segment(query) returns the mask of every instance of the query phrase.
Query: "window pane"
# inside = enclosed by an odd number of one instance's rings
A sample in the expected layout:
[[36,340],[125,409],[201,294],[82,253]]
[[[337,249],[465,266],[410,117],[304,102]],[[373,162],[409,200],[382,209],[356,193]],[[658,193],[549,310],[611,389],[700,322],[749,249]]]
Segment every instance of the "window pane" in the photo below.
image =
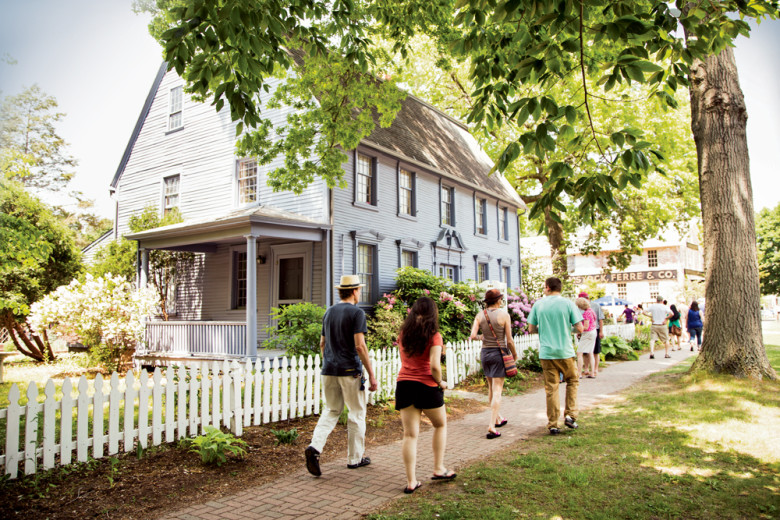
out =
[[625,299],[626,299],[627,295],[627,287],[626,283],[619,283],[617,284],[618,294],[618,298]]
[[658,297],[659,293],[659,287],[658,282],[649,282],[650,297],[653,301],[654,300]]
[[416,253],[412,251],[402,251],[401,256],[401,267],[415,267],[415,259]]
[[164,179],[164,214],[179,206],[179,175],[171,176]]
[[247,256],[245,252],[234,252],[235,264],[234,272],[235,294],[235,307],[239,308],[246,307],[247,293],[246,289],[247,273]]
[[178,128],[182,126],[182,87],[177,87],[170,90],[169,105],[169,130]]
[[477,219],[477,232],[481,234],[486,234],[486,203],[485,199],[477,199],[476,215]]
[[443,264],[439,265],[439,277],[455,282],[455,266]]
[[400,170],[399,187],[399,213],[403,214],[412,215],[412,202],[413,198],[412,181],[412,173],[404,170]]
[[487,272],[487,264],[483,263],[479,263],[478,266],[478,280],[476,281],[481,282],[486,281],[488,277]]
[[452,189],[448,187],[442,187],[441,197],[442,201],[442,223],[448,225],[452,225]]
[[369,204],[373,204],[372,193],[372,168],[371,159],[362,155],[358,155],[357,174],[357,179],[356,196],[357,202],[361,202]]
[[278,300],[303,300],[303,283],[304,261],[303,257],[279,259],[279,291]]
[[506,266],[505,265],[502,269],[503,278],[502,281],[507,284],[508,288],[509,287],[511,283],[510,276],[510,268]]
[[499,213],[499,228],[500,238],[504,240],[508,240],[507,212],[507,208],[500,208]]
[[658,265],[657,250],[649,250],[647,251],[648,257],[648,266],[651,267],[657,267]]
[[357,270],[362,284],[365,284],[361,292],[361,298],[360,303],[373,303],[373,298],[372,289],[375,265],[374,267],[374,245],[359,244],[357,254]]
[[238,186],[239,204],[245,204],[257,201],[257,165],[256,160],[252,159],[240,161],[239,165],[238,180]]

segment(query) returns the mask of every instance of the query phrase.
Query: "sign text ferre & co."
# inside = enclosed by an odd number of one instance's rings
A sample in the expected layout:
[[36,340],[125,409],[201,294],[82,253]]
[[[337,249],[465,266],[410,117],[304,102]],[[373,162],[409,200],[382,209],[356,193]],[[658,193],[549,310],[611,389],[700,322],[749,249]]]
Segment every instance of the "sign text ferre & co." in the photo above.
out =
[[575,284],[580,284],[591,281],[603,283],[625,282],[644,281],[653,281],[676,280],[678,275],[677,270],[655,270],[651,271],[625,272],[604,274],[573,276],[571,278]]

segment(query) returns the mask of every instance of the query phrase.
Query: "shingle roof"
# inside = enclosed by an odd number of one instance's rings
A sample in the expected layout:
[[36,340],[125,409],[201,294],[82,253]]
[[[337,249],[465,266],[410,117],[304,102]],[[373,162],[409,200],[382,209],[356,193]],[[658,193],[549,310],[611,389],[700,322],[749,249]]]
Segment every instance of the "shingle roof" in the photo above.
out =
[[452,179],[475,186],[506,201],[511,201],[521,208],[526,207],[510,183],[499,173],[490,174],[493,164],[491,160],[463,124],[416,97],[408,95],[390,128],[382,128],[378,125],[371,135],[362,142],[369,146],[374,143],[401,156],[426,165]]

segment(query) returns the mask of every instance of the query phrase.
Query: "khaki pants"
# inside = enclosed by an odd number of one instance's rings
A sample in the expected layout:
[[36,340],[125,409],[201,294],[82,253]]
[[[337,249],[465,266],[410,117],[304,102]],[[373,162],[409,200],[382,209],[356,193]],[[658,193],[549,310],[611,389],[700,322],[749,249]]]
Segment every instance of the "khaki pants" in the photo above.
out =
[[345,405],[348,409],[347,429],[348,433],[348,464],[358,464],[364,455],[365,447],[366,413],[368,393],[360,390],[361,378],[349,376],[334,376],[322,375],[322,382],[325,401],[325,407],[321,414],[312,436],[311,445],[321,453],[329,435],[336,425]]
[[545,387],[548,421],[547,428],[558,428],[560,419],[559,372],[562,372],[566,385],[565,414],[576,420],[577,414],[577,394],[579,382],[579,375],[575,358],[566,359],[541,359]]

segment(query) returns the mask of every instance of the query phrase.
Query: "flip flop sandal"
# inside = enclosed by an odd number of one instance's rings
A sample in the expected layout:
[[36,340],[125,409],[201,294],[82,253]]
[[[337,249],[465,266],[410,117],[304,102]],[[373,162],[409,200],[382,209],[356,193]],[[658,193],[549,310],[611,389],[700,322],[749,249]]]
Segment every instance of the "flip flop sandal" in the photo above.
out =
[[486,436],[487,439],[492,439],[497,438],[501,436],[501,433],[499,432],[493,432],[489,431]]
[[494,427],[499,428],[505,426],[508,422],[508,420],[506,419],[504,419],[494,425],[496,426]]
[[418,481],[417,485],[411,488],[407,487],[404,488],[403,491],[406,494],[411,494],[413,493],[422,486],[422,483]]
[[431,478],[431,480],[450,480],[454,479],[457,475],[455,472],[451,471],[448,470],[444,475],[440,475],[434,474]]

